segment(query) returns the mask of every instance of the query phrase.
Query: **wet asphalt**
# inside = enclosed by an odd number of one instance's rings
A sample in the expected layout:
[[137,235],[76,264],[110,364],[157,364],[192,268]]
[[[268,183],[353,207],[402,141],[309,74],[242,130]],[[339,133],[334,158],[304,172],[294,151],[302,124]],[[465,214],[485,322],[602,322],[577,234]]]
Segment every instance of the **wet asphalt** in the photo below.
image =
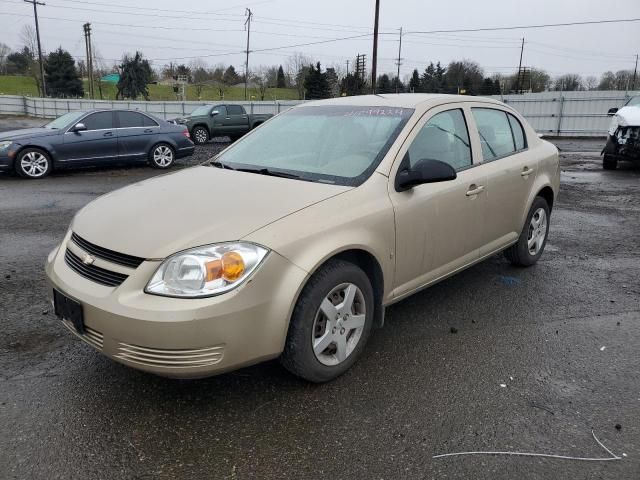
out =
[[[43,266],[47,254],[61,239],[75,211],[99,195],[159,173],[147,167],[100,169],[58,173],[36,183],[0,174],[0,416],[0,479],[189,479],[193,478],[426,479],[634,479],[640,476],[640,168],[623,165],[618,171],[602,171],[598,151],[602,141],[563,140],[557,143],[562,150],[562,192],[552,215],[549,243],[541,261],[530,269],[513,269],[500,254],[388,309],[385,328],[375,331],[362,358],[348,373],[328,385],[311,385],[293,378],[275,360],[214,378],[179,382],[141,373],[108,360],[71,336],[59,323],[47,302]],[[467,456],[433,459],[436,454],[466,451],[522,451],[585,457],[608,456],[592,438],[591,430],[622,461],[596,462],[501,456]],[[197,156],[179,166],[203,161],[226,144],[214,143],[198,148]]]

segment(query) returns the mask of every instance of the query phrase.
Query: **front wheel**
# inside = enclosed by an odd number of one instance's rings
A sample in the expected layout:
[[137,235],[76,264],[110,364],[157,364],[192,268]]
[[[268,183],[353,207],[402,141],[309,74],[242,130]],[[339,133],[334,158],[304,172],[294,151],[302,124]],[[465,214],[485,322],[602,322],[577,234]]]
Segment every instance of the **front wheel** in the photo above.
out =
[[159,169],[166,169],[172,166],[174,162],[175,158],[175,154],[173,150],[169,145],[165,144],[158,144],[153,147],[150,153],[149,160],[152,166]]
[[603,169],[608,170],[615,170],[617,167],[618,162],[616,158],[613,158],[609,155],[605,154],[603,158]]
[[507,259],[515,266],[526,267],[533,265],[539,260],[545,248],[549,227],[550,210],[545,199],[541,197],[536,197],[532,205],[523,229],[517,242],[504,252]]
[[46,177],[52,171],[52,162],[48,153],[43,150],[36,148],[27,148],[20,152],[16,159],[15,168],[16,171],[21,177],[31,179],[38,179]]
[[302,292],[293,313],[281,362],[292,373],[308,381],[319,383],[331,380],[342,374],[352,366],[363,351],[372,327],[374,308],[374,298],[371,283],[366,274],[354,264],[340,260],[332,260],[312,276]]
[[206,128],[201,126],[196,126],[193,130],[191,134],[193,138],[194,144],[201,145],[206,144],[209,140],[209,133]]

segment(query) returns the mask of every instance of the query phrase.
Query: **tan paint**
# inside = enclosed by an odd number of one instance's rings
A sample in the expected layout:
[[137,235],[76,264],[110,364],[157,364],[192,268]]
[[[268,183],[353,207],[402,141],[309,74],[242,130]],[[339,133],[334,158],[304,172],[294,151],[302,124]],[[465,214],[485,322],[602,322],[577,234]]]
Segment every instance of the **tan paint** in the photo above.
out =
[[[94,265],[130,275],[118,288],[103,287],[76,274],[64,262],[65,247],[82,257],[83,251],[70,240],[70,230],[59,249],[51,253],[45,269],[51,285],[83,304],[86,326],[103,335],[102,353],[128,365],[162,375],[185,378],[207,376],[278,356],[284,348],[289,320],[298,297],[309,276],[335,254],[354,249],[366,251],[378,261],[384,276],[383,304],[388,305],[477,262],[515,242],[537,192],[549,185],[556,196],[559,188],[558,150],[540,138],[516,112],[496,100],[444,95],[382,95],[326,100],[321,104],[383,106],[415,108],[415,112],[372,176],[358,188],[327,185],[198,166],[136,184],[106,195],[84,207],[74,220],[71,228],[88,241],[119,252],[149,259],[133,270],[97,258]],[[164,257],[187,248],[233,240],[252,241],[272,250],[247,282],[225,294],[203,299],[178,299],[146,294],[144,288]],[[407,192],[395,192],[394,180],[399,164],[418,131],[435,113],[453,108],[463,108],[468,123],[474,166],[459,172],[457,180],[418,186]],[[485,164],[470,107],[479,106],[506,110],[520,118],[528,138],[528,150]],[[137,352],[139,348],[176,355],[175,351],[215,352],[211,365],[175,368],[134,363],[122,357],[122,348]],[[472,185],[483,185],[485,190],[474,196],[465,195]],[[519,174],[526,166],[535,172],[524,177]],[[295,108],[312,108],[321,102],[311,102]]]

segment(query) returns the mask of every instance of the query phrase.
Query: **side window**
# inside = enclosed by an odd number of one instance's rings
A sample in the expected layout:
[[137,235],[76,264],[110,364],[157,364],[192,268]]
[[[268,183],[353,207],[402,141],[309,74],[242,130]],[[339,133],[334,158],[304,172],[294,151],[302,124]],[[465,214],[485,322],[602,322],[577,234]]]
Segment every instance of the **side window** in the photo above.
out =
[[526,144],[524,131],[519,121],[511,114],[507,114],[508,119],[510,124],[514,139],[515,145],[516,150],[519,151],[525,149],[527,145]]
[[412,166],[421,160],[428,159],[438,160],[447,163],[457,170],[471,166],[472,160],[468,129],[461,109],[455,109],[436,114],[423,126],[408,150],[409,160]]
[[87,130],[92,130],[109,129],[113,128],[113,113],[110,111],[106,112],[98,112],[90,115],[85,118],[81,122],[86,126]]
[[145,118],[142,114],[134,112],[126,111],[117,111],[116,114],[118,120],[118,124],[120,128],[143,127]]
[[227,110],[225,106],[224,105],[220,105],[213,108],[212,111],[217,111],[219,112],[218,116],[227,116]]
[[243,115],[244,113],[244,109],[239,105],[227,105],[228,116],[229,115]]
[[506,112],[500,110],[484,108],[472,108],[472,112],[477,125],[482,148],[483,158],[486,161],[514,153],[516,149],[512,132]]

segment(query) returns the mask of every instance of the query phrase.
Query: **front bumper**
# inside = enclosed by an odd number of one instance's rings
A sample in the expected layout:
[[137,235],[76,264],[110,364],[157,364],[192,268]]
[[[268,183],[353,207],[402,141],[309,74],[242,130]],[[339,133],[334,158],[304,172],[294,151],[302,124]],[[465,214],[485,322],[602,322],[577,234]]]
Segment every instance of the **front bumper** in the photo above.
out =
[[0,171],[8,171],[13,170],[14,166],[14,160],[16,152],[10,149],[6,150],[0,151]]
[[45,268],[51,287],[74,299],[82,304],[86,331],[82,336],[69,323],[65,325],[83,340],[109,357],[128,366],[164,376],[179,378],[195,378],[213,375],[279,356],[284,347],[290,315],[297,295],[306,278],[306,272],[274,252],[270,253],[250,279],[236,289],[222,295],[199,299],[178,299],[145,294],[143,289],[159,265],[160,261],[145,261],[134,270],[97,259],[95,265],[128,271],[129,277],[117,287],[103,286],[81,276],[69,267],[65,260],[65,249],[69,248],[76,253],[81,253],[68,234],[58,250],[51,253]]

